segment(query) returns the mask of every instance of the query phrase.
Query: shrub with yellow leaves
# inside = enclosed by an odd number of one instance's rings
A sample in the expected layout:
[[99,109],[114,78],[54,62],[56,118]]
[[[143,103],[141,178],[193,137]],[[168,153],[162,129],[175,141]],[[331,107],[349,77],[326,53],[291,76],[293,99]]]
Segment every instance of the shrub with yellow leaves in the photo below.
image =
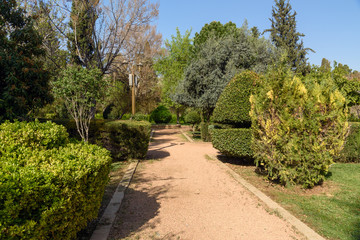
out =
[[310,74],[301,78],[296,76],[284,66],[273,68],[265,77],[257,93],[250,97],[253,138],[252,147],[256,164],[259,170],[267,175],[267,178],[285,185],[294,183],[301,184],[307,189],[323,182],[331,164],[334,158],[338,156],[343,147],[348,128],[347,119],[347,110],[345,98],[340,92],[334,82],[328,75]]

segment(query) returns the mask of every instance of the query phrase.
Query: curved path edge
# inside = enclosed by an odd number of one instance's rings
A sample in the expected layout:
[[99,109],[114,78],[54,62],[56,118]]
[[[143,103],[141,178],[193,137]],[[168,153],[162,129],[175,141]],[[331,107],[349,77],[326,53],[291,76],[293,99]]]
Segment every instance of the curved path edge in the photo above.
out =
[[321,236],[308,226],[290,213],[258,189],[252,185],[243,178],[229,167],[222,162],[215,156],[210,156],[214,159],[216,159],[217,164],[223,169],[229,173],[233,178],[241,184],[259,199],[267,205],[267,207],[276,212],[286,221],[296,228],[300,233],[310,240],[327,240]]

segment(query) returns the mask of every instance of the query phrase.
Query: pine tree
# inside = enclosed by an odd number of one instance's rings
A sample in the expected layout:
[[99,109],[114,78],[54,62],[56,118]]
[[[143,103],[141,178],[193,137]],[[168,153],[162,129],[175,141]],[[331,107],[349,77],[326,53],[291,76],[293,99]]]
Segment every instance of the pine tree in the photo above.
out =
[[292,11],[292,8],[289,1],[281,0],[275,0],[275,6],[272,10],[272,18],[270,18],[271,24],[271,28],[264,31],[265,32],[270,32],[272,41],[278,49],[279,48],[285,50],[288,56],[289,63],[291,67],[294,71],[299,73],[306,74],[310,68],[307,62],[306,54],[309,50],[313,52],[313,50],[308,48],[304,48],[303,41],[299,39],[305,35],[296,31],[296,11]]
[[68,36],[68,48],[70,51],[71,61],[72,63],[86,67],[88,67],[93,64],[95,55],[95,44],[93,38],[93,34],[97,17],[96,12],[96,8],[98,4],[99,0],[74,0],[72,3],[72,9],[70,23],[70,27],[72,31]]

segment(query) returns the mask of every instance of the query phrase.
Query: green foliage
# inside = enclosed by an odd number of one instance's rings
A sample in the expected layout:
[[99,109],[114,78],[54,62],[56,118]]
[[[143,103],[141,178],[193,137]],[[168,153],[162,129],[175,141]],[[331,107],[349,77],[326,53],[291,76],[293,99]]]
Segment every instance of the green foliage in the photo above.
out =
[[220,39],[225,37],[228,36],[236,36],[240,33],[239,32],[235,23],[229,22],[225,24],[224,25],[217,21],[213,21],[213,22],[204,25],[199,33],[195,33],[194,43],[194,47],[196,52],[200,50],[203,44],[210,38],[215,37],[216,39]]
[[199,124],[201,122],[201,118],[198,112],[199,111],[194,110],[192,111],[191,111],[186,114],[184,119],[186,123],[189,123],[195,125],[195,124]]
[[209,123],[207,122],[202,122],[200,123],[201,139],[205,142],[210,142],[211,140],[211,135],[209,129]]
[[[211,36],[202,45],[196,56],[186,69],[183,80],[179,84],[176,95],[172,98],[177,102],[186,106],[202,109],[206,122],[211,114],[221,93],[230,80],[238,73],[247,69],[252,69],[260,71],[266,70],[267,66],[271,61],[274,54],[271,47],[262,39],[254,39],[248,30],[246,24],[243,27],[237,30],[237,34],[233,35],[228,35],[221,38]],[[263,48],[267,49],[265,52]]]
[[53,82],[53,92],[56,97],[63,100],[70,114],[76,123],[78,132],[84,141],[88,141],[88,132],[90,121],[94,114],[96,103],[102,96],[103,90],[105,87],[105,83],[102,79],[100,70],[95,68],[90,70],[79,66],[69,66],[63,70],[57,81]]
[[307,62],[306,54],[309,50],[313,52],[313,50],[308,48],[304,48],[302,39],[300,42],[300,38],[305,36],[305,35],[296,31],[296,12],[293,12],[289,0],[275,0],[275,7],[272,8],[271,28],[264,31],[265,32],[270,32],[271,39],[277,48],[284,50],[287,54],[288,58],[288,62],[291,68],[295,71],[299,73],[305,74],[309,72],[310,68]]
[[217,149],[222,153],[228,156],[237,157],[248,158],[252,158],[253,154],[251,147],[252,131],[248,128],[232,128],[228,129],[211,129],[211,139],[213,146]]
[[130,158],[134,158],[141,159],[145,158],[147,153],[149,141],[150,140],[151,124],[146,121],[139,121],[119,120],[105,123],[104,128],[101,134],[101,143],[104,147],[110,151],[114,159],[121,160]]
[[212,118],[214,122],[226,124],[231,124],[237,127],[250,127],[251,121],[249,114],[250,110],[250,103],[249,99],[259,81],[259,76],[255,73],[251,71],[244,71],[233,78],[225,88],[220,96],[213,113],[213,117]]
[[[7,122],[0,126],[1,145],[0,150],[0,239],[72,239],[76,237],[76,233],[87,225],[88,221],[96,218],[107,182],[111,160],[108,151],[96,145],[67,143],[67,134],[64,127],[49,123],[11,123]],[[20,142],[13,141],[16,137]]]
[[167,107],[160,105],[162,106],[157,107],[151,114],[150,119],[154,121],[158,124],[161,123],[169,123],[171,121],[172,117],[171,113],[168,108],[165,108]]
[[93,1],[73,0],[72,5],[70,18],[70,22],[69,24],[72,30],[68,35],[68,48],[70,51],[71,63],[88,68],[89,68],[94,64],[95,52],[95,43],[93,39],[95,28],[95,23],[97,19],[97,12],[96,8],[99,2],[100,1]]
[[350,126],[349,135],[347,136],[344,147],[341,153],[341,157],[336,161],[340,162],[353,162],[360,163],[360,123],[358,122],[354,123],[354,122],[350,124]]
[[250,100],[252,107],[250,114],[252,120],[253,138],[252,146],[257,167],[266,173],[268,179],[278,181],[283,184],[298,183],[306,187],[311,187],[323,181],[334,158],[338,156],[343,146],[348,125],[346,120],[347,114],[344,97],[338,90],[332,79],[325,76],[318,78],[310,75],[303,79],[293,76],[290,70],[280,66],[271,71],[262,82],[259,92],[251,96]]
[[28,114],[33,110],[41,107],[52,100],[49,92],[50,88],[48,83],[49,77],[47,72],[43,70],[43,63],[37,59],[45,54],[41,47],[42,40],[38,33],[33,26],[33,21],[32,17],[26,17],[24,11],[18,7],[15,0],[1,0],[0,3],[0,93],[0,121],[16,119],[24,119],[28,118]]
[[190,37],[191,31],[186,31],[184,35],[181,34],[178,28],[176,30],[176,36],[171,35],[171,40],[166,40],[165,43],[167,54],[164,56],[157,59],[154,65],[154,69],[162,76],[162,100],[163,104],[169,107],[177,109],[182,107],[178,104],[177,104],[171,100],[171,96],[174,95],[176,87],[182,78],[186,67],[187,67],[193,57],[193,49],[192,40]]
[[[150,136],[151,126],[150,122],[144,121],[122,120],[113,121],[109,120],[92,120],[89,131],[89,142],[91,143],[100,145],[110,151],[112,157],[116,160],[122,160],[132,158],[144,158],[146,155]],[[76,124],[74,120],[52,120],[57,123],[65,126],[70,136],[79,139],[77,132]]]
[[147,114],[137,113],[131,117],[133,118],[131,119],[138,121],[148,121],[150,120],[150,116]]
[[65,127],[56,124],[51,122],[41,123],[41,125],[37,119],[35,122],[21,122],[15,121],[13,124],[7,121],[0,125],[0,148],[4,149],[10,146],[16,149],[20,147],[24,147],[34,149],[50,149],[59,147],[65,145],[68,141],[68,134]]
[[[360,96],[359,92],[360,86],[360,77],[354,77],[351,69],[346,65],[344,65],[340,63],[335,62],[333,72],[332,70],[331,75],[342,94],[346,97],[347,102],[348,106],[360,105]],[[329,71],[328,74],[330,74]]]

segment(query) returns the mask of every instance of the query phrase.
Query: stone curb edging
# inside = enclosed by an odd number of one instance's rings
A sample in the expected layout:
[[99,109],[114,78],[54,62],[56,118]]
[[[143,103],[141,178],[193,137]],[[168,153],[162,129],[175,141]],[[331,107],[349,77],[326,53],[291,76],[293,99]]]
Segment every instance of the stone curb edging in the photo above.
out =
[[[101,218],[98,223],[96,228],[91,237],[90,240],[107,240],[109,234],[117,213],[120,207],[125,194],[125,191],[128,187],[139,163],[139,159],[137,161],[130,164],[122,179],[116,189],[114,193],[110,202],[106,208]],[[152,129],[150,135],[149,144],[153,137],[155,130]]]
[[181,132],[186,138],[189,142],[194,142],[194,140],[189,137],[182,129]]
[[117,213],[121,205],[122,199],[123,201],[125,191],[129,185],[135,171],[139,162],[138,159],[136,162],[132,162],[129,166],[122,179],[116,189],[114,193],[110,202],[106,208],[98,224],[90,239],[91,240],[107,240],[109,234]]
[[291,214],[277,203],[275,202],[258,189],[249,183],[243,178],[222,162],[215,156],[216,161],[220,167],[229,172],[232,177],[241,184],[258,198],[263,202],[272,210],[277,212],[286,221],[296,228],[297,231],[304,235],[307,239],[312,240],[327,240],[321,236],[308,226],[304,223]]

